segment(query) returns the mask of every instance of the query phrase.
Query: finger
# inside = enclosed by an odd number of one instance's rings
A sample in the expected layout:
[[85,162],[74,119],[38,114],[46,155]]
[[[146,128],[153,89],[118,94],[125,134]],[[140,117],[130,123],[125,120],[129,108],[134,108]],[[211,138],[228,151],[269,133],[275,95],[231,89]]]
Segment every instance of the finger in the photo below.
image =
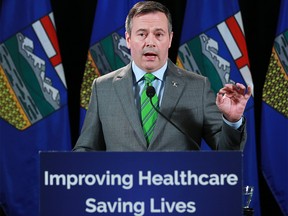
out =
[[234,84],[230,83],[229,84],[225,84],[224,87],[231,89],[233,88]]
[[243,84],[239,83],[236,83],[234,89],[235,87],[236,91],[243,95],[245,94],[246,88]]
[[245,90],[247,88],[241,83],[236,83],[235,86],[240,89]]
[[224,94],[217,93],[216,100],[216,104],[218,105],[222,104],[225,99],[226,95]]
[[[245,90],[245,86],[241,85],[242,84],[237,83],[237,84],[226,84],[224,85],[223,90],[227,91],[227,93],[229,92],[233,92],[241,90],[242,91],[244,87],[244,91]],[[237,85],[238,84],[239,84],[239,86]]]
[[251,86],[247,86],[247,91],[246,88],[243,84],[239,83],[236,83],[236,86],[239,87],[237,88],[242,90],[238,91],[239,92],[246,98],[244,99],[249,99],[252,94],[252,88]]
[[233,84],[226,84],[219,90],[219,94],[221,92],[222,93],[226,93],[233,92]]
[[251,97],[252,93],[252,88],[253,87],[249,86],[247,88],[247,93],[245,94],[245,98],[248,99]]
[[241,100],[242,97],[246,98],[245,99],[249,98],[252,92],[251,93],[251,88],[250,86],[248,92],[247,90],[247,95],[245,94],[246,90],[246,88],[243,84],[239,83],[235,83],[237,84],[225,84],[223,88],[220,89],[218,93],[223,95],[222,96],[226,95],[225,96],[235,100]]
[[221,102],[223,98],[223,94],[221,93],[217,93],[216,102],[220,103]]
[[230,87],[232,88],[228,87],[223,87],[223,88],[219,90],[219,93],[224,95],[224,93],[227,97],[231,97],[235,96],[240,95],[242,94],[242,90],[239,92],[240,91],[235,88],[237,87]]
[[245,85],[244,85],[240,83],[236,83],[235,85],[233,84],[228,84],[224,86],[227,87],[223,89],[227,91],[226,93],[234,93],[239,94],[243,96],[245,95],[246,89]]

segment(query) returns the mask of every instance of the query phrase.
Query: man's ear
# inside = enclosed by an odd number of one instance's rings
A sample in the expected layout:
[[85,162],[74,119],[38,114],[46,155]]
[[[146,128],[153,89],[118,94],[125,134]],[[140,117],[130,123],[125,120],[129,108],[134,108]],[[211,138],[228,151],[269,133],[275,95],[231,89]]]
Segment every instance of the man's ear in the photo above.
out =
[[173,34],[175,33],[171,32],[169,37],[170,39],[169,49],[171,47],[173,36]]
[[130,49],[130,36],[128,32],[125,32],[125,36],[126,40],[127,48]]

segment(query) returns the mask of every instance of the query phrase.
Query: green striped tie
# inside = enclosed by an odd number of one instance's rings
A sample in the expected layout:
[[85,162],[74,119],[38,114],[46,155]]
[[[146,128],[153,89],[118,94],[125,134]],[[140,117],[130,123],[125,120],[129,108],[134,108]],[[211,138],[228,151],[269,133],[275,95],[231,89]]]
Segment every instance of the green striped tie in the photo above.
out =
[[[141,97],[141,116],[143,129],[147,144],[149,144],[151,140],[153,135],[154,129],[158,114],[152,106],[150,102],[150,100],[146,94],[146,90],[147,86],[151,86],[151,84],[155,78],[156,77],[152,74],[148,73],[144,75],[145,81],[145,87],[142,92]],[[152,101],[153,105],[158,108],[158,98],[156,93],[152,99]]]

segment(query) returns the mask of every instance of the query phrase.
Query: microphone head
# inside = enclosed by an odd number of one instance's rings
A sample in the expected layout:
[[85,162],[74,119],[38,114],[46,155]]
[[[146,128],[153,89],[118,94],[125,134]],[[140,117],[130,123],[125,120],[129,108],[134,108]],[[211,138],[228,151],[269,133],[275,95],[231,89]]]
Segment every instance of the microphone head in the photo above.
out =
[[152,86],[147,86],[146,90],[146,94],[149,98],[153,98],[153,97],[156,93],[155,88]]

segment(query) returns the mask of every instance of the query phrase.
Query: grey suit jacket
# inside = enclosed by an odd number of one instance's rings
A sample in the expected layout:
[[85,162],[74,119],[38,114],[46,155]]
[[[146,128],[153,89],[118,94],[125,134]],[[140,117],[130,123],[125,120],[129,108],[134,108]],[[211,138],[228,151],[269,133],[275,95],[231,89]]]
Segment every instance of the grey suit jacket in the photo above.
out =
[[[193,150],[197,149],[191,140],[177,129],[160,115],[157,120],[153,137],[148,147],[142,129],[139,113],[136,107],[133,89],[133,75],[131,63],[124,67],[94,80],[90,102],[86,115],[81,134],[73,150],[76,151],[91,151],[95,150],[118,151],[178,151]],[[243,149],[246,138],[246,134],[245,119],[240,129],[236,130],[224,123],[222,116],[215,104],[215,95],[210,89],[210,84],[207,78],[181,69],[168,60],[168,66],[164,76],[165,86],[160,111],[180,128],[188,134],[199,146],[203,137],[206,142],[212,149],[217,150],[223,149],[236,150]]]

